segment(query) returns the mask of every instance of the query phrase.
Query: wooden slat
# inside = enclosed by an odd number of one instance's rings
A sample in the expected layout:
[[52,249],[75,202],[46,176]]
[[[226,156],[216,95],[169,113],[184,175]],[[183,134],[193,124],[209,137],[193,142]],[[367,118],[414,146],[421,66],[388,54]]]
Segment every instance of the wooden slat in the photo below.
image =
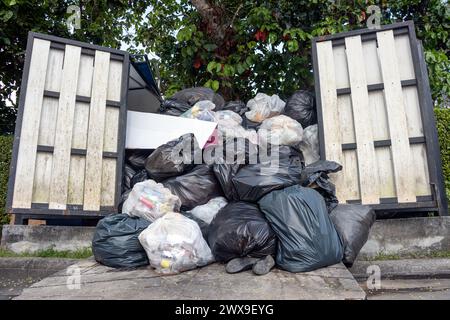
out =
[[346,124],[340,127],[341,131],[341,140],[342,144],[356,143],[355,131],[353,123],[354,123],[353,118],[352,104],[350,95],[338,96],[337,104],[338,103],[339,118],[338,120],[340,124]]
[[62,72],[64,57],[64,51],[60,50],[50,49],[49,53],[47,71],[44,89],[50,91],[59,92],[61,87],[61,82]]
[[84,188],[85,168],[86,159],[85,156],[72,155],[70,161],[70,167],[68,187],[68,192],[67,203],[71,205],[83,205]]
[[107,100],[112,101],[119,102],[121,97],[122,74],[122,70],[123,62],[120,61],[116,61],[112,60],[109,66],[108,87]]
[[34,39],[25,99],[20,140],[18,151],[16,172],[12,205],[13,208],[30,208],[31,204],[33,188],[33,179],[35,170],[36,150],[39,132],[39,128],[45,82],[50,45],[49,41]]
[[415,79],[414,65],[412,58],[412,53],[408,34],[404,35],[395,36],[395,48],[398,65],[400,80],[406,80]]
[[72,148],[77,149],[86,149],[87,143],[88,130],[89,116],[89,111],[90,105],[86,103],[81,102],[77,102],[75,106],[74,122],[73,126],[72,143]]
[[361,196],[359,182],[358,163],[357,158],[357,154],[356,150],[348,150],[343,152],[343,156],[344,160],[342,164],[343,166],[342,174],[343,176],[342,184],[336,187],[336,191],[338,199],[343,202],[346,200],[359,200]]
[[80,59],[80,63],[79,76],[77,86],[77,95],[86,97],[90,97],[91,93],[93,73],[94,63],[94,57],[82,54]]
[[372,85],[382,83],[381,71],[378,56],[377,45],[376,41],[367,41],[362,43],[365,69],[366,75],[367,84]]
[[385,96],[390,135],[392,144],[392,152],[396,190],[397,195],[399,202],[416,202],[411,155],[408,136],[408,128],[406,116],[406,109],[403,96],[399,73],[398,62],[393,34],[392,30],[386,31],[378,32],[377,35],[383,80],[385,84]]
[[379,181],[377,171],[377,166],[373,141],[372,125],[371,121],[369,105],[369,100],[365,70],[365,65],[360,35],[358,36],[345,38],[349,77],[350,81],[354,123],[357,147],[359,178],[361,197],[362,202],[366,204],[375,204],[379,203]]
[[32,203],[48,203],[49,199],[50,188],[50,184],[52,172],[52,162],[53,154],[44,152],[37,152],[33,183],[33,188]]
[[425,144],[418,144],[414,145],[411,145],[411,151],[414,170],[415,184],[415,196],[423,196],[432,195],[431,190],[429,181],[430,181],[429,175],[428,164],[427,159],[426,148]]
[[101,191],[102,164],[103,138],[105,122],[106,104],[108,81],[110,54],[106,52],[96,51],[95,56],[93,79],[92,92],[90,108],[87,145],[86,168],[85,180],[84,199],[83,209],[96,211],[100,209]]
[[380,148],[375,149],[377,165],[377,170],[379,178],[379,192],[380,198],[387,198],[396,197],[396,192],[395,188],[394,175],[393,165],[391,151],[391,147],[384,147]]
[[103,150],[107,152],[117,152],[118,138],[119,125],[119,121],[120,109],[112,107],[106,107],[106,113],[104,139],[104,143]]
[[[317,43],[317,49],[318,65],[320,77],[321,98],[322,104],[323,124],[325,147],[325,155],[327,160],[332,160],[342,164],[343,162],[342,147],[341,130],[339,122],[339,116],[337,95],[336,88],[336,77],[334,56],[331,41],[327,41]],[[342,172],[330,175],[331,180],[338,186],[342,186],[343,176]]]
[[408,133],[409,137],[420,137],[424,135],[422,120],[420,110],[420,106],[418,94],[417,87],[414,86],[410,87],[403,87],[403,95],[405,103],[406,109],[406,114],[408,126]]
[[43,100],[39,130],[38,145],[50,146],[54,146],[55,137],[56,123],[58,108],[58,99],[44,97]]
[[116,170],[116,159],[109,159],[105,158],[103,161],[102,176],[101,199],[101,206],[112,206],[115,204],[115,200]]
[[[335,73],[335,85],[337,89],[346,88],[350,86],[349,82],[347,60],[345,50],[345,46],[334,47],[332,53],[334,61]],[[318,46],[319,48],[319,43]]]
[[67,199],[67,190],[70,166],[70,160],[72,133],[74,119],[76,90],[77,86],[81,49],[80,47],[66,45],[65,58],[63,70],[61,89],[58,110],[58,115],[57,119],[55,143],[53,155],[53,165],[50,192],[49,209],[66,209]]
[[386,107],[384,95],[383,91],[376,91],[374,92],[369,92],[369,112],[370,114],[373,138],[376,141],[382,140],[386,140],[390,139],[387,118]]

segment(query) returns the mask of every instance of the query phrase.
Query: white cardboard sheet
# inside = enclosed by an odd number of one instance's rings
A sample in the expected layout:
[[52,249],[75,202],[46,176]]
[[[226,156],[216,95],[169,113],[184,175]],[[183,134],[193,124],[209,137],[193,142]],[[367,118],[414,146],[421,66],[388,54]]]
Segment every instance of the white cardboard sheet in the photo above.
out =
[[147,113],[132,111],[127,111],[126,149],[155,149],[161,145],[169,141],[177,138],[184,134],[193,133],[198,141],[200,148],[203,148],[216,127],[217,123],[211,122],[152,113]]

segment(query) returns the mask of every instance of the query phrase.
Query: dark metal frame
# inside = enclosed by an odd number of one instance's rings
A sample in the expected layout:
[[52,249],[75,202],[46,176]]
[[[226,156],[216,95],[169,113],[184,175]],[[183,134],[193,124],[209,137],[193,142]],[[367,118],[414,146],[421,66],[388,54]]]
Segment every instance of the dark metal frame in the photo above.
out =
[[[29,219],[42,219],[57,218],[63,216],[83,217],[88,218],[102,217],[112,213],[116,213],[121,197],[122,175],[124,167],[126,125],[128,86],[129,79],[130,57],[128,52],[82,42],[34,32],[29,32],[28,36],[25,63],[23,71],[20,97],[16,122],[13,148],[8,185],[8,191],[6,205],[6,213],[16,214],[15,221],[16,224],[22,224]],[[47,204],[42,204],[32,203],[31,209],[15,208],[12,207],[12,203],[16,173],[16,168],[24,108],[24,105],[27,88],[31,57],[34,39],[40,39],[50,41],[53,49],[65,50],[65,45],[74,45],[82,48],[80,53],[88,55],[94,55],[97,50],[111,53],[110,60],[123,61],[121,92],[121,99],[120,103],[107,101],[106,106],[120,108],[119,115],[118,142],[116,153],[108,152],[103,152],[103,158],[117,158],[116,175],[115,198],[115,205],[111,207],[100,207],[100,211],[84,211],[82,205],[72,205],[68,204],[66,210],[49,209]],[[53,152],[52,147],[41,146],[37,146],[37,151]],[[72,149],[71,154],[85,154],[86,150]],[[90,102],[90,98],[86,97],[76,96],[77,101]],[[46,91],[43,96],[48,96],[59,97],[58,93]]]
[[[412,21],[404,22],[383,26],[379,29],[362,29],[331,35],[314,38],[312,42],[312,52],[316,99],[318,118],[318,127],[321,159],[326,159],[321,96],[317,51],[316,43],[324,41],[332,41],[333,46],[345,45],[344,38],[352,36],[360,35],[362,41],[375,40],[378,31],[393,30],[394,35],[408,34],[410,43],[416,79],[411,79],[406,81],[402,81],[402,86],[407,86],[416,85],[418,94],[422,121],[424,133],[424,137],[414,137],[410,138],[410,143],[424,143],[427,151],[427,159],[432,197],[417,197],[417,202],[413,203],[398,203],[397,198],[380,198],[380,205],[373,205],[374,209],[380,211],[392,211],[396,212],[409,211],[438,211],[440,215],[448,215],[447,208],[448,208],[444,184],[437,131],[433,108],[433,103],[430,90],[427,69],[423,54],[423,50],[420,42],[416,37],[414,25]],[[374,147],[390,146],[390,140],[374,141]],[[368,85],[368,90],[383,90],[385,84]],[[347,94],[351,93],[349,88],[337,90],[337,94]],[[343,144],[343,150],[356,148],[356,144]],[[347,201],[350,203],[362,203],[358,200],[356,201]]]

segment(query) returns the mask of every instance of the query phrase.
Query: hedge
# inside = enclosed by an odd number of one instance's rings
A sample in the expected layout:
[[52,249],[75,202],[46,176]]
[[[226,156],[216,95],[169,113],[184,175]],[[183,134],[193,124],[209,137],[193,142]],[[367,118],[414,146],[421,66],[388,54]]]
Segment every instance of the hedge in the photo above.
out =
[[5,214],[6,201],[8,180],[9,174],[10,163],[12,150],[13,136],[0,136],[0,225],[4,224],[9,223],[9,216]]
[[444,175],[447,198],[450,201],[450,108],[436,108],[435,111],[439,140],[443,170],[443,175]]
[[[435,113],[437,122],[437,126],[441,151],[441,157],[443,165],[443,173],[445,180],[445,184],[447,197],[450,201],[450,108],[436,108]],[[7,186],[13,138],[12,136],[0,136],[0,224],[4,224],[9,222],[9,218],[5,213],[5,206],[7,191]]]

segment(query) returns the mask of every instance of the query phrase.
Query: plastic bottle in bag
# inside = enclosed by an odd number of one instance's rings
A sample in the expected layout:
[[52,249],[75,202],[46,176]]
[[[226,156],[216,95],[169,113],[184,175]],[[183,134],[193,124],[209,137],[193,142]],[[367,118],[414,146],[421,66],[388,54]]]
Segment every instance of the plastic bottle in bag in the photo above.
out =
[[217,197],[210,200],[205,204],[196,207],[190,211],[191,214],[197,218],[202,220],[208,224],[210,224],[213,219],[220,209],[224,207],[228,203],[226,199],[223,197]]
[[169,189],[165,188],[163,185],[152,180],[148,180],[135,184],[127,199],[123,205],[122,212],[126,213],[131,216],[135,216],[147,219],[152,222],[161,217],[168,212],[178,211],[181,205],[180,199],[171,193]]
[[209,264],[214,260],[211,251],[203,237],[200,228],[196,222],[178,213],[170,212],[153,223],[139,235],[139,240],[146,252],[150,262],[151,266],[155,268],[158,273],[169,274],[173,274],[203,266]]

